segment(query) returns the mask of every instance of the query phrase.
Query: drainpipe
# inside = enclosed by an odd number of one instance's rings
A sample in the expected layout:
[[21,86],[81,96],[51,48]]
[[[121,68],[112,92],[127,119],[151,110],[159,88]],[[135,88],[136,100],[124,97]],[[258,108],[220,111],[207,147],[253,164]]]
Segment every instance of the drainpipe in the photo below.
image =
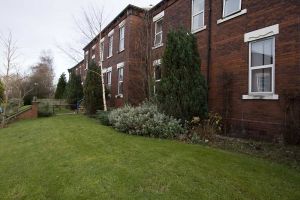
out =
[[208,46],[207,63],[207,83],[208,91],[207,96],[208,108],[210,107],[209,104],[209,100],[210,84],[210,75],[211,59],[211,41],[212,33],[211,29],[212,13],[212,0],[209,0],[209,11],[208,28]]

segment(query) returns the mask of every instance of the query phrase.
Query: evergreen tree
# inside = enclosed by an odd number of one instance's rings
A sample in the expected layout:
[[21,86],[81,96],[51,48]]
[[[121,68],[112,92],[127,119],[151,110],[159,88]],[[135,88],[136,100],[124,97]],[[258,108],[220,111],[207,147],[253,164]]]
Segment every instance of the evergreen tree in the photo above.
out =
[[162,60],[162,78],[157,87],[157,97],[159,108],[167,114],[183,120],[191,120],[194,116],[206,117],[208,109],[207,106],[207,87],[206,82],[200,71],[200,57],[198,51],[196,38],[191,34],[181,29],[177,31],[171,31],[168,35],[166,49]]
[[97,110],[103,109],[103,100],[102,93],[101,76],[101,72],[100,70],[94,62],[92,62],[89,66],[84,86],[84,103],[87,114],[90,115],[95,114]]
[[68,83],[67,82],[66,91],[66,95],[68,103],[74,105],[73,109],[74,107],[75,109],[78,102],[83,99],[83,89],[81,81],[81,77],[75,74],[75,72],[71,72]]
[[58,82],[55,94],[55,99],[63,99],[65,96],[66,87],[67,83],[66,79],[66,75],[64,72],[60,77]]

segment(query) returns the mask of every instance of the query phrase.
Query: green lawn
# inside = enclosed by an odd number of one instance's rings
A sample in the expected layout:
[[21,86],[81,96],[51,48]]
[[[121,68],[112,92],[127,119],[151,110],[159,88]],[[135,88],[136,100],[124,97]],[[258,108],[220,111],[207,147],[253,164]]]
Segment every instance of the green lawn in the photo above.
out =
[[230,200],[245,199],[279,200],[290,199],[300,200],[300,173],[285,166],[240,154],[223,151],[199,145],[190,145],[172,141],[131,136],[119,133],[108,127],[102,126],[95,121],[82,116],[73,115],[17,122],[13,124],[8,128],[0,130],[0,199],[52,199],[56,200],[83,199],[201,199],[226,199]]

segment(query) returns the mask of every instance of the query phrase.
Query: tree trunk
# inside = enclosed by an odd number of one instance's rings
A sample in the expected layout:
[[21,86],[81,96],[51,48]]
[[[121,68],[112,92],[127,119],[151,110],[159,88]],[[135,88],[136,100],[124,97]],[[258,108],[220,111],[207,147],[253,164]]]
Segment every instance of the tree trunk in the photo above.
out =
[[102,86],[102,91],[103,95],[102,93],[103,99],[103,107],[104,111],[107,111],[106,96],[104,79],[102,71],[103,67],[101,56],[102,53],[103,55],[103,52],[101,52],[101,31],[100,29],[99,40],[99,48],[100,60],[99,64],[100,64],[101,82]]

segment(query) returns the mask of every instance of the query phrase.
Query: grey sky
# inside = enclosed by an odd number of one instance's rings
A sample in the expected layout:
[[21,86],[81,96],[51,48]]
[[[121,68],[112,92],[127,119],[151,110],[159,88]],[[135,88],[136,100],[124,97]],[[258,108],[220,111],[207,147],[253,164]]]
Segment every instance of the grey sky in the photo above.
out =
[[[63,72],[67,72],[67,69],[76,64],[75,62],[71,60],[63,54],[56,48],[56,44],[74,43],[74,41],[79,41],[81,36],[75,26],[74,17],[80,17],[82,8],[86,8],[90,5],[96,5],[104,8],[107,19],[105,22],[107,23],[111,20],[129,4],[144,7],[160,2],[160,0],[0,0],[0,33],[6,34],[8,30],[12,31],[14,37],[17,41],[21,55],[19,62],[24,70],[27,69],[38,61],[38,58],[42,50],[51,50],[54,56],[54,60],[56,79]],[[2,65],[2,54],[0,60]]]

